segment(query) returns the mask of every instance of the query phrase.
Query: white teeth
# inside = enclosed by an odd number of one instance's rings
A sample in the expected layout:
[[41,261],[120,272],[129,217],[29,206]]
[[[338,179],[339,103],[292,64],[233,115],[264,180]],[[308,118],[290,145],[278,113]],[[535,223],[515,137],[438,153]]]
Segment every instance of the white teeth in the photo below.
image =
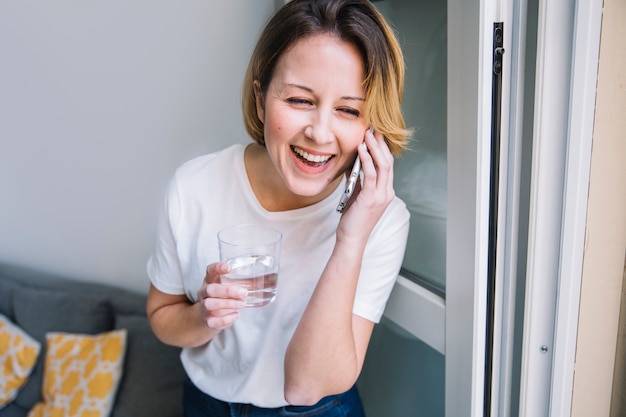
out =
[[308,161],[316,163],[323,163],[327,161],[332,157],[329,155],[321,156],[323,155],[313,155],[306,152],[299,148],[295,147],[293,147],[294,152],[300,156]]

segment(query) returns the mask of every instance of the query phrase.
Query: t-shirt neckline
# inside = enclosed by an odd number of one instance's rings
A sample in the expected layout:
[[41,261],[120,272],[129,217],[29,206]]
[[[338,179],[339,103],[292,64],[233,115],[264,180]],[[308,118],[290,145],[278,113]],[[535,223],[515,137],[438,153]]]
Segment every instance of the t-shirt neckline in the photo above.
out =
[[340,199],[346,184],[345,177],[342,181],[332,193],[321,201],[305,207],[283,211],[269,211],[263,207],[256,197],[253,190],[245,168],[244,157],[245,150],[248,145],[242,144],[238,144],[238,148],[234,158],[235,170],[238,181],[241,185],[241,189],[248,201],[260,212],[269,217],[290,217],[293,215],[303,216],[301,215],[312,215],[319,212],[323,212],[332,211],[333,214],[340,215],[339,213],[336,213],[336,207]]

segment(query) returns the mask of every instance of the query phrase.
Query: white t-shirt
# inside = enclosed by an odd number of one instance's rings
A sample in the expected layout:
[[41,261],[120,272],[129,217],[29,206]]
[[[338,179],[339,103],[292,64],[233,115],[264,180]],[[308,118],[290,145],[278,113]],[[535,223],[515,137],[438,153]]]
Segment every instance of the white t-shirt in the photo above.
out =
[[[262,407],[276,407],[287,405],[283,395],[284,377],[284,359],[286,348],[334,247],[336,229],[341,215],[335,211],[345,184],[340,185],[329,197],[318,203],[304,208],[280,212],[269,212],[262,207],[254,195],[246,173],[243,157],[245,145],[237,144],[218,152],[193,159],[180,167],[171,182],[158,226],[155,250],[147,263],[147,271],[153,285],[160,291],[170,294],[186,294],[190,300],[196,301],[198,290],[204,278],[207,265],[219,260],[217,238],[218,231],[228,225],[245,223],[268,224],[284,233],[283,238],[276,300],[267,306],[239,310],[240,317],[231,327],[222,331],[209,343],[200,347],[183,349],[181,359],[188,376],[199,389],[223,401],[253,404]],[[396,197],[389,206],[368,240],[352,312],[373,322],[379,322],[402,263],[409,227],[409,213],[402,201]]]

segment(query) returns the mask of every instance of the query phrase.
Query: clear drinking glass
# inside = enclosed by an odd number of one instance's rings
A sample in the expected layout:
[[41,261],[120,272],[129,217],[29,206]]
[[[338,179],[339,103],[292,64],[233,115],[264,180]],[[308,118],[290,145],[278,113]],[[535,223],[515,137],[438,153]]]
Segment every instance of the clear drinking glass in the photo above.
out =
[[221,283],[240,286],[247,289],[246,307],[257,307],[267,305],[275,299],[276,294],[282,237],[282,232],[267,226],[252,224],[241,224],[224,228],[218,234],[220,261],[229,263],[232,268],[230,273],[221,276]]

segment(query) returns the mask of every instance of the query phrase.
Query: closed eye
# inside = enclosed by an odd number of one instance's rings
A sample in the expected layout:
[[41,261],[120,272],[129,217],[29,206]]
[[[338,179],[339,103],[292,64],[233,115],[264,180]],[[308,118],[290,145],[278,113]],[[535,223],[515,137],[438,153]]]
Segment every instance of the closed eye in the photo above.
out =
[[358,110],[350,108],[339,108],[338,110],[347,114],[351,116],[358,117],[360,116],[360,112]]
[[311,101],[307,100],[308,99],[294,98],[288,98],[286,101],[291,104],[299,106],[306,105],[310,105],[312,104]]

